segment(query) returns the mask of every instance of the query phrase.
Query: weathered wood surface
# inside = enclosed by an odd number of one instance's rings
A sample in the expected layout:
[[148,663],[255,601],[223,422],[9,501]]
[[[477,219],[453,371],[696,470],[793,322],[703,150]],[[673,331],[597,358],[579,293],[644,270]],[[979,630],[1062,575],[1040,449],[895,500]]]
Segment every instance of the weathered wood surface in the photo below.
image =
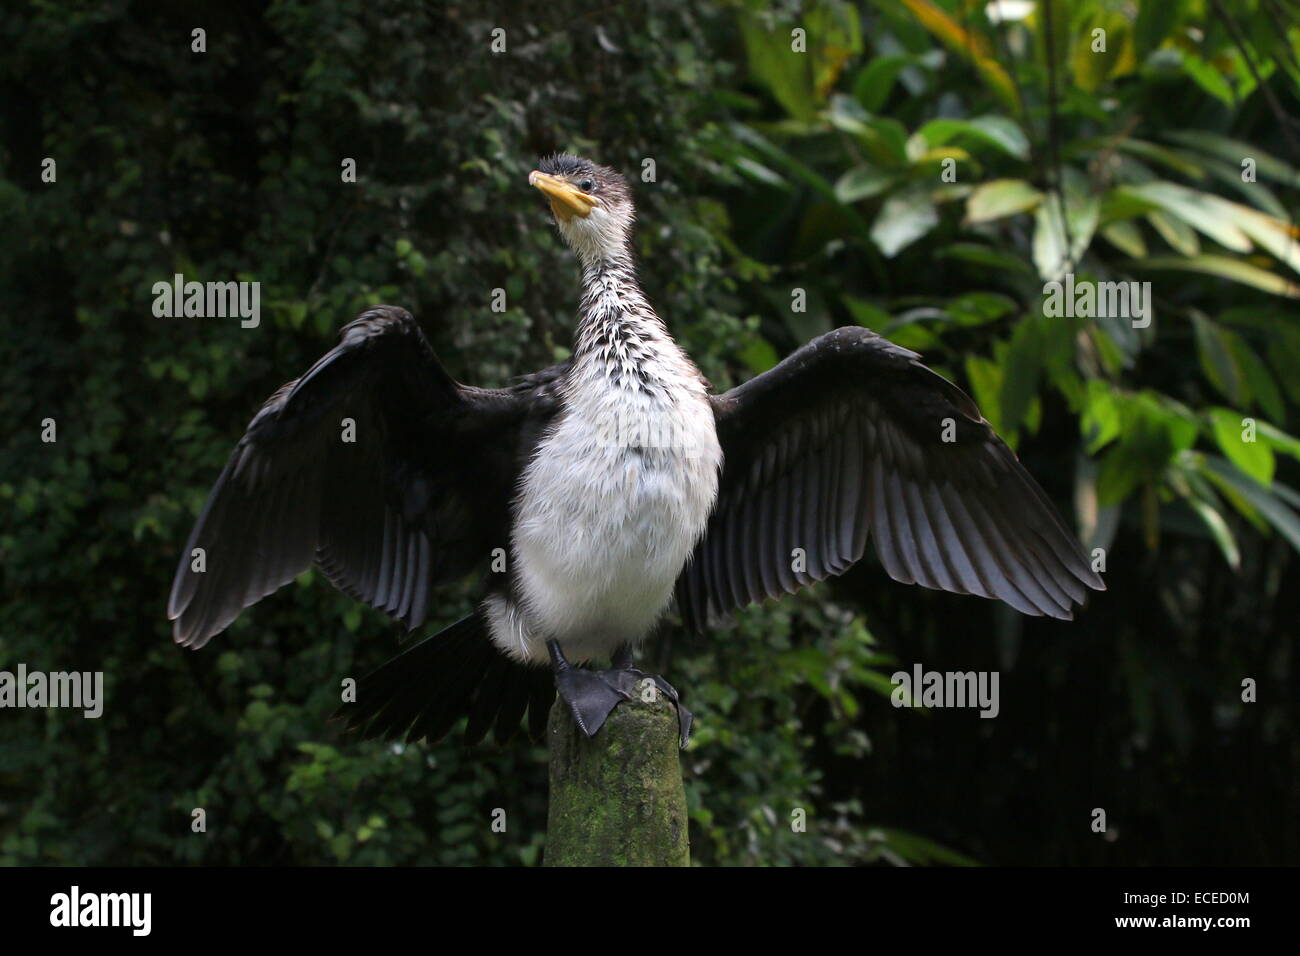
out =
[[689,851],[686,801],[680,766],[677,713],[672,703],[663,697],[650,704],[637,699],[619,704],[594,738],[587,738],[578,728],[566,704],[558,698],[550,713],[547,732],[550,755],[550,800],[545,862],[547,866],[689,866]]

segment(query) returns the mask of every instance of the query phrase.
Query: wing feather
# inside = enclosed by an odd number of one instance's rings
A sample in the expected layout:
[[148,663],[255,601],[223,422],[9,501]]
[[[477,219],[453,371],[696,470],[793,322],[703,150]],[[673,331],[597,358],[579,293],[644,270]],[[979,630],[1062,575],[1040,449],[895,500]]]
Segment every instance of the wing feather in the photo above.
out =
[[[677,584],[679,602],[686,624],[696,628],[743,605],[843,573],[863,556],[870,539],[887,574],[900,582],[1001,600],[1027,614],[1069,619],[1090,590],[1105,590],[1047,496],[961,390],[920,363],[918,355],[855,326],[824,335],[748,383],[712,399],[724,460],[718,501],[708,527]],[[790,568],[792,550],[804,549],[806,570]]]
[[[293,580],[316,561],[337,588],[417,628],[429,614],[429,591],[436,582],[467,572],[490,555],[492,545],[506,539],[509,500],[521,465],[523,425],[539,413],[530,384],[498,391],[463,387],[454,382],[442,368],[415,320],[405,310],[380,305],[343,327],[339,343],[297,380],[278,389],[257,413],[216,481],[195,524],[175,576],[168,609],[177,643],[200,648],[244,609]],[[196,547],[205,550],[205,569],[194,569],[191,556]]]

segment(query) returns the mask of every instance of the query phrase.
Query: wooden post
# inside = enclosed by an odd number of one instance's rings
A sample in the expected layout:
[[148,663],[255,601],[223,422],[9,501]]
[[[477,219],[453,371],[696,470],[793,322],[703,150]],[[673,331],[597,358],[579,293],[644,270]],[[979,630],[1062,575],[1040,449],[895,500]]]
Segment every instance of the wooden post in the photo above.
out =
[[588,739],[577,726],[564,700],[557,699],[548,717],[550,795],[547,839],[544,858],[546,866],[689,866],[687,811],[679,757],[678,720],[673,704],[661,696],[651,704],[637,699],[620,703],[594,737]]

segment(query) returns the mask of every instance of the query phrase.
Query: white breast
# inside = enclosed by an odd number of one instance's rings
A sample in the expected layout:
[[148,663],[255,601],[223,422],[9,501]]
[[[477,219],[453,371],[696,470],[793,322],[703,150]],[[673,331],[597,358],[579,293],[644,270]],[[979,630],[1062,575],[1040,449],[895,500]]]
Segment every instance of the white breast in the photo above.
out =
[[521,600],[494,597],[486,606],[495,643],[517,660],[547,661],[546,640],[557,639],[571,661],[605,656],[621,645],[642,641],[670,603],[674,584],[705,527],[716,497],[721,454],[703,385],[670,341],[666,353],[641,371],[655,383],[649,394],[632,379],[613,376],[599,364],[577,365],[568,387],[565,413],[540,445],[524,474],[516,505],[511,558]]

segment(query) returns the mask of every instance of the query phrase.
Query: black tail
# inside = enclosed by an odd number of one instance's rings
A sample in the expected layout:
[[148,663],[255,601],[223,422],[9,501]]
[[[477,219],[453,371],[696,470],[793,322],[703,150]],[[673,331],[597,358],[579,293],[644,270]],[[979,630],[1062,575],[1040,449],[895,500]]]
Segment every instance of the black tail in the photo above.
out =
[[553,678],[548,668],[521,665],[504,656],[490,640],[484,619],[476,612],[400,653],[358,682],[356,702],[343,704],[332,717],[345,720],[350,731],[362,728],[365,739],[406,740],[410,742],[425,738],[432,742],[442,739],[462,716],[469,716],[465,737],[466,743],[477,743],[492,729],[498,744],[511,739],[527,711],[529,733],[536,741],[543,738],[549,710],[555,696]]

